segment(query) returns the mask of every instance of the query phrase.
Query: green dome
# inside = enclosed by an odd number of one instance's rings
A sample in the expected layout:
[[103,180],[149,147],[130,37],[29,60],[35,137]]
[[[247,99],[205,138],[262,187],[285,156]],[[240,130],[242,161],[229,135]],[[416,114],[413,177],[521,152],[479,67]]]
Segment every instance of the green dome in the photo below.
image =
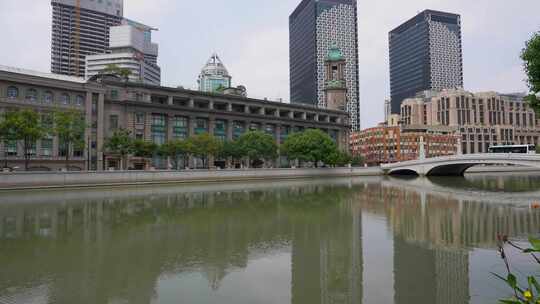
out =
[[342,52],[337,45],[333,44],[329,49],[327,57],[328,60],[335,61],[344,60],[344,56]]

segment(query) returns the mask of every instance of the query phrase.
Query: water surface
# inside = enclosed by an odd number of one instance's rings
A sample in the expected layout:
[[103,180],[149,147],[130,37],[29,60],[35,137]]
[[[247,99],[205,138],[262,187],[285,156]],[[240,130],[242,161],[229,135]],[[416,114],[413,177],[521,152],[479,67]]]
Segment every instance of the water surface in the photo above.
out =
[[[320,303],[472,303],[487,304],[509,295],[508,290],[489,273],[504,273],[504,266],[496,253],[496,236],[502,233],[521,240],[540,232],[540,211],[532,207],[540,198],[540,175],[522,174],[493,175],[473,175],[463,178],[416,179],[372,178],[309,180],[278,182],[237,183],[190,186],[138,187],[118,189],[18,192],[0,193],[0,303],[218,303],[222,304],[275,303],[313,304]],[[531,268],[527,258],[516,255],[511,261],[518,272]]]

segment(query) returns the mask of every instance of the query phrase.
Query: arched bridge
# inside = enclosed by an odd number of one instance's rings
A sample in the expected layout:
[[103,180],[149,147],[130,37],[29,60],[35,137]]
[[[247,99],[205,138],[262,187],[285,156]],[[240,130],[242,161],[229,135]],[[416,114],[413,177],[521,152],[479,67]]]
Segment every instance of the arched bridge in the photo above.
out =
[[390,164],[384,164],[381,166],[386,175],[411,175],[434,176],[463,176],[466,170],[477,165],[513,165],[529,167],[534,167],[540,169],[540,154],[470,154],[466,155],[457,155],[423,159],[402,162]]

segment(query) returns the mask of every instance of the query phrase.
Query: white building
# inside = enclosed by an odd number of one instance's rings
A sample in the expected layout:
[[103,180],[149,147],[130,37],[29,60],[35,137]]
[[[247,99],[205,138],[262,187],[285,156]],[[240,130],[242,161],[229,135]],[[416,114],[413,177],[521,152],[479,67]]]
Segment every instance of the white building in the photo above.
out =
[[221,60],[218,55],[214,52],[203,68],[198,78],[198,90],[205,92],[216,92],[220,89],[225,89],[231,87],[231,80],[232,78]]
[[110,65],[114,65],[120,68],[131,70],[129,81],[138,82],[155,85],[160,85],[161,73],[160,67],[157,65],[158,45],[151,42],[151,32],[153,29],[147,26],[125,19],[122,25],[116,26],[110,28],[110,39],[109,48],[111,53],[106,54],[92,55],[86,57],[86,78],[88,79],[102,73]]

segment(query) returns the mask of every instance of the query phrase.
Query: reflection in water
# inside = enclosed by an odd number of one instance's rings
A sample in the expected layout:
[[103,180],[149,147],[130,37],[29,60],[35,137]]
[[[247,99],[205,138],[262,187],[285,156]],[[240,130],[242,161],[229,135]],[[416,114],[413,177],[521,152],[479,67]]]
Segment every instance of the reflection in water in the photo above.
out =
[[[454,195],[423,189],[421,180],[401,181],[374,178],[273,183],[269,185],[253,184],[147,188],[115,190],[5,194],[0,207],[0,303],[177,303],[189,299],[205,298],[208,302],[231,303],[254,303],[253,298],[241,297],[251,289],[268,291],[257,294],[257,302],[274,303],[273,298],[288,298],[293,304],[316,303],[361,303],[370,281],[380,284],[381,280],[364,275],[363,251],[372,245],[363,242],[362,218],[384,217],[393,238],[393,265],[382,265],[381,271],[393,272],[393,281],[377,287],[393,290],[395,303],[468,303],[470,278],[469,251],[475,248],[484,248],[493,253],[497,233],[520,237],[537,232],[540,225],[540,213],[532,209],[504,204],[492,204],[476,200],[478,191]],[[290,256],[290,268],[271,278],[266,261]],[[249,269],[256,269],[265,282],[291,280],[289,289],[277,288],[278,284],[258,285],[262,280],[239,279]],[[205,287],[197,281],[199,276],[205,279]],[[483,304],[481,296],[473,298]]]

